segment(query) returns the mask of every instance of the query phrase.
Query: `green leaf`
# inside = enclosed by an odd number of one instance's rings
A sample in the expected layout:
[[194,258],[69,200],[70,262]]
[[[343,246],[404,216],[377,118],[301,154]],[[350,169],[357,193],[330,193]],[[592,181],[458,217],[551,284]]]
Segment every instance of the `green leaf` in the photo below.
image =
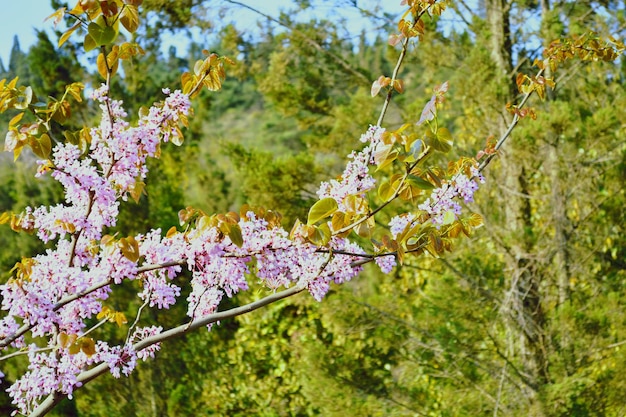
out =
[[307,225],[312,225],[323,219],[324,219],[330,216],[336,211],[338,210],[338,205],[336,201],[332,198],[324,198],[317,202],[310,208],[308,216]]
[[112,43],[115,38],[117,34],[114,28],[107,26],[101,26],[95,22],[91,22],[88,26],[88,33],[91,37],[97,46],[106,45]]

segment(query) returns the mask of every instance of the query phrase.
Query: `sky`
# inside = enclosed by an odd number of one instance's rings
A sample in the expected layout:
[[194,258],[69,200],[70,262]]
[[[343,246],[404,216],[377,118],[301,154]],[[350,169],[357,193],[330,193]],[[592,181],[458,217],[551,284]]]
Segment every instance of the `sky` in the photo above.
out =
[[[21,50],[25,52],[36,40],[35,31],[43,29],[51,31],[53,27],[52,19],[44,22],[44,20],[54,12],[50,5],[50,0],[1,0],[3,18],[0,27],[0,57],[5,67],[8,66],[10,53],[13,43],[14,36],[18,35]],[[241,2],[249,4],[271,16],[278,16],[278,12],[281,6],[287,4],[289,0],[266,0],[262,2],[251,0],[245,0]],[[403,8],[399,5],[401,0],[384,0],[386,10],[400,13]],[[249,19],[252,21],[258,17],[250,11],[238,11],[241,15],[241,20]],[[360,0],[359,5],[363,7],[372,2],[371,0]],[[322,7],[322,13],[333,13],[329,5],[324,12]],[[70,6],[74,5],[77,0],[69,0]],[[357,24],[357,19],[348,19]]]
[[26,51],[36,40],[35,29],[52,28],[53,26],[51,21],[43,22],[54,11],[50,6],[50,0],[24,0],[14,1],[2,0],[2,11],[3,17],[0,26],[0,57],[5,67],[8,65],[10,52],[13,45],[13,38],[16,33],[19,37],[21,50]]

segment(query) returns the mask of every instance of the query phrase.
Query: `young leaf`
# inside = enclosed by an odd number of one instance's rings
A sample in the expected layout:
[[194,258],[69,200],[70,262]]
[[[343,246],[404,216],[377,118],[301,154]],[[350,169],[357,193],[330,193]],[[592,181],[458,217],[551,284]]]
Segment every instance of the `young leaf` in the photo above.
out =
[[17,124],[21,120],[24,115],[24,112],[20,112],[9,121],[9,127],[11,127]]
[[242,247],[243,243],[244,243],[240,226],[237,224],[232,224],[229,229],[229,231],[225,234],[231,239],[232,243],[239,247]]
[[138,29],[139,23],[139,15],[137,7],[138,6],[127,4],[124,7],[120,16],[120,22],[130,33],[134,33]]
[[334,198],[325,198],[316,202],[310,209],[308,214],[307,225],[312,225],[323,219],[324,219],[330,216],[338,210],[338,205]]
[[430,121],[434,119],[436,115],[436,97],[434,94],[429,101],[424,107],[417,125],[421,125],[425,122]]
[[378,189],[378,194],[380,199],[385,202],[389,200],[393,196],[396,191],[396,190],[391,187],[390,181],[386,181],[381,183]]
[[128,236],[130,237],[120,239],[118,243],[121,251],[124,256],[128,259],[133,262],[137,262],[140,256],[138,243],[133,236]]
[[96,42],[92,36],[88,33],[87,35],[86,33],[83,43],[85,52],[89,52],[94,49],[98,46]]
[[456,217],[454,211],[452,210],[448,210],[444,215],[443,220],[443,224],[446,225],[450,224],[454,222]]
[[86,338],[82,337],[84,338],[79,339],[80,346],[80,350],[88,356],[93,356],[96,352],[95,343],[94,339],[90,338]]
[[368,222],[362,222],[357,226],[356,231],[357,235],[363,238],[370,238],[372,234],[372,231],[370,227],[367,223]]
[[348,214],[338,211],[333,214],[331,221],[331,225],[333,230],[335,231],[340,230],[344,227],[349,224],[350,218],[350,216],[346,215]]
[[331,236],[331,232],[329,227],[327,223],[324,223],[319,226],[310,226],[309,233],[309,240],[314,244],[318,246],[325,246],[330,240]]
[[78,27],[80,27],[81,23],[82,22],[78,21],[76,23],[65,32],[63,33],[59,39],[58,43],[58,47],[62,46],[69,38],[74,32]]
[[57,10],[53,13],[44,19],[44,22],[54,17],[53,22],[54,26],[56,26],[61,22],[63,18],[65,13],[66,7],[62,7]]
[[52,146],[51,140],[48,134],[44,133],[39,137],[31,136],[29,139],[29,144],[33,152],[37,156],[43,159],[47,159],[50,154]]

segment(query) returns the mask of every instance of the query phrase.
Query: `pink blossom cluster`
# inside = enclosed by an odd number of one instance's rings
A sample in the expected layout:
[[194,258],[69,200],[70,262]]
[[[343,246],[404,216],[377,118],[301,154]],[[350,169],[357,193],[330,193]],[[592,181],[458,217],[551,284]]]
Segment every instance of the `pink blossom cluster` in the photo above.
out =
[[[168,282],[181,268],[174,265],[157,273],[145,272],[140,275],[137,263],[124,254],[120,245],[109,244],[102,238],[105,229],[116,224],[119,200],[124,199],[146,175],[146,159],[157,154],[159,144],[179,134],[178,121],[190,113],[189,98],[178,91],[169,94],[163,103],[156,105],[132,128],[124,119],[127,115],[118,101],[109,100],[105,86],[94,91],[93,98],[101,103],[102,117],[100,125],[90,130],[91,144],[88,153],[83,155],[77,146],[68,143],[56,144],[49,161],[40,161],[40,175],[48,171],[65,189],[65,202],[51,207],[26,208],[20,219],[22,228],[36,231],[38,237],[46,243],[57,239],[56,246],[24,263],[21,273],[0,287],[3,316],[0,322],[0,346],[24,349],[30,358],[29,370],[8,389],[19,412],[28,413],[45,396],[55,391],[70,395],[78,385],[77,376],[85,366],[104,361],[110,364],[112,373],[127,373],[132,370],[135,356],[146,357],[154,355],[154,348],[134,353],[131,340],[123,346],[109,346],[104,342],[98,342],[95,355],[89,356],[82,352],[70,354],[68,347],[57,344],[57,335],[62,333],[80,338],[88,329],[86,322],[102,311],[103,303],[112,291],[111,284],[119,284],[124,280],[142,278],[144,290],[140,297],[149,298],[150,304],[163,308],[169,307],[180,293],[180,289]],[[179,259],[182,247],[166,246],[158,249],[153,245],[154,233],[146,237],[138,236],[147,260],[157,262],[171,262]],[[43,350],[33,344],[25,346],[26,336],[48,338],[48,344]]]
[[403,213],[405,214],[395,216],[388,222],[390,232],[394,240],[398,238],[398,236],[408,228],[413,228],[416,224],[416,216],[412,213]]
[[[297,234],[291,239],[286,231],[249,212],[237,222],[244,242],[239,246],[216,227],[198,227],[164,237],[158,229],[125,241],[106,235],[106,229],[116,224],[119,201],[125,200],[147,173],[146,159],[157,155],[160,144],[179,136],[178,123],[190,113],[189,98],[179,92],[163,91],[167,96],[163,103],[155,105],[133,126],[124,120],[127,116],[120,101],[111,100],[104,86],[94,91],[92,98],[100,103],[102,117],[100,125],[90,131],[90,149],[84,155],[77,146],[66,143],[55,146],[50,161],[40,161],[40,175],[48,171],[65,189],[65,202],[52,207],[25,208],[20,227],[35,231],[41,240],[56,244],[43,254],[34,257],[22,273],[0,287],[3,316],[0,322],[0,347],[22,349],[30,358],[29,370],[8,389],[19,412],[28,413],[47,395],[57,392],[70,396],[79,385],[78,376],[84,368],[105,362],[115,377],[132,373],[138,359],[145,360],[153,356],[159,348],[158,344],[135,348],[143,341],[162,332],[160,327],[138,328],[122,345],[111,345],[102,339],[94,342],[94,351],[79,349],[78,353],[59,341],[60,333],[79,341],[92,331],[86,324],[102,311],[115,286],[127,280],[141,280],[141,289],[137,296],[149,307],[167,309],[179,300],[181,288],[173,282],[185,267],[191,272],[191,291],[187,299],[189,317],[194,320],[216,312],[221,300],[248,288],[248,278],[254,276],[270,289],[294,286],[307,289],[316,300],[321,300],[329,290],[332,282],[340,284],[354,278],[363,268],[355,263],[365,251],[345,238],[332,237],[325,252]],[[375,127],[361,137],[371,143],[362,152],[354,153],[341,181],[332,182],[329,191],[340,200],[351,194],[363,194],[375,185],[368,171],[371,149],[380,139],[383,129]],[[46,346],[26,345],[25,335],[47,339]],[[138,252],[135,257],[126,253],[132,245],[134,241]]]
[[[249,211],[236,224],[242,239],[233,239],[221,228],[204,224],[164,236],[159,228],[134,237],[122,238],[107,236],[105,231],[116,224],[119,202],[134,194],[147,174],[146,158],[157,156],[162,143],[180,139],[179,123],[185,121],[191,110],[188,97],[179,91],[162,90],[167,97],[141,116],[136,126],[131,126],[120,101],[111,100],[105,86],[93,91],[92,98],[98,102],[102,111],[101,124],[90,131],[90,148],[84,154],[78,146],[67,143],[55,145],[50,161],[40,161],[40,175],[48,171],[65,189],[65,202],[51,207],[26,208],[20,219],[21,228],[35,231],[40,239],[56,245],[28,262],[23,261],[20,273],[0,287],[2,318],[0,322],[0,347],[21,349],[29,356],[29,370],[10,387],[9,392],[19,412],[28,414],[46,396],[54,392],[71,396],[74,389],[80,386],[79,375],[84,368],[100,363],[107,364],[112,376],[130,375],[139,360],[151,359],[160,348],[153,338],[164,330],[160,327],[138,327],[121,345],[110,345],[107,341],[97,340],[87,350],[77,344],[93,331],[86,324],[102,312],[115,286],[129,280],[141,280],[140,298],[150,308],[167,309],[180,300],[181,289],[174,281],[184,268],[191,272],[190,292],[187,298],[187,314],[193,321],[216,312],[224,296],[230,297],[249,288],[248,278],[254,277],[271,290],[295,286],[307,290],[318,302],[328,293],[331,283],[341,284],[354,278],[362,269],[363,249],[346,238],[332,237],[326,248],[320,248],[306,240],[303,228],[291,234]],[[374,163],[374,150],[381,142],[385,129],[373,125],[359,138],[367,146],[349,155],[350,160],[340,178],[322,183],[318,192],[320,198],[331,197],[337,201],[340,210],[347,211],[344,203],[347,196],[363,196],[376,185],[368,170]],[[477,185],[474,179],[459,174],[431,195],[419,208],[429,213],[436,224],[441,224],[446,211],[460,212],[456,197],[471,201]],[[390,228],[394,239],[417,221],[413,213],[392,218]],[[395,255],[379,254],[373,258],[384,273],[389,273],[396,265]],[[49,341],[44,347],[25,343],[33,337]],[[60,343],[61,339],[74,337],[72,344]],[[139,322],[140,309],[133,326]]]
[[360,141],[369,144],[358,152],[354,151],[347,157],[352,160],[347,164],[343,173],[340,178],[322,182],[317,192],[320,199],[327,198],[332,198],[336,200],[340,211],[348,211],[343,201],[347,196],[354,195],[363,197],[365,193],[375,187],[376,182],[369,172],[369,166],[375,164],[374,159],[374,150],[380,142],[385,129],[378,126],[370,126],[366,133],[361,136]]
[[[45,351],[34,345],[30,345],[28,350],[29,370],[6,391],[14,398],[13,403],[19,408],[11,414],[16,415],[18,411],[26,415],[34,410],[42,398],[55,391],[63,392],[71,399],[74,388],[79,387],[76,377],[80,371],[80,364],[84,362],[85,355],[81,353],[77,354],[75,358],[69,355],[58,355],[53,351]],[[77,361],[80,356],[83,361]]]
[[376,265],[380,268],[382,272],[386,274],[390,273],[397,264],[395,254],[389,254],[387,255],[381,255],[376,257],[375,260]]
[[439,227],[444,224],[444,218],[448,212],[453,214],[452,220],[456,220],[461,213],[462,208],[456,199],[461,197],[465,203],[474,202],[473,197],[474,193],[478,188],[478,184],[473,178],[477,178],[480,182],[484,182],[484,178],[476,168],[472,166],[471,170],[472,178],[462,173],[458,173],[449,181],[443,183],[440,187],[433,190],[430,197],[417,207],[428,213],[433,224]]

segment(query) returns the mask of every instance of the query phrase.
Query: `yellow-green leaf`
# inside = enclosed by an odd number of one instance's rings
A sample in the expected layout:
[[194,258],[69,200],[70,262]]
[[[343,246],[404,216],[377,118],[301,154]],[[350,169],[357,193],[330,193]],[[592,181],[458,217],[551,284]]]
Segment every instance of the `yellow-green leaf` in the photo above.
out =
[[327,223],[325,223],[318,226],[311,226],[312,230],[309,233],[309,240],[314,244],[318,246],[325,246],[330,240],[331,236],[331,232],[329,227]]
[[68,350],[71,355],[73,355],[79,353],[81,348],[80,344],[75,342],[76,343],[74,343],[70,345]]
[[76,101],[81,102],[82,102],[82,100],[81,93],[84,88],[84,84],[79,82],[76,82],[71,84],[66,88],[66,92],[72,96]]
[[43,159],[47,159],[50,154],[52,146],[51,140],[48,134],[45,133],[39,137],[31,136],[29,139],[29,144],[33,152],[37,156]]
[[120,22],[129,32],[134,33],[138,29],[139,23],[139,15],[138,11],[137,6],[126,4],[124,7],[120,16]]
[[95,343],[94,339],[90,338],[81,338],[80,341],[80,350],[88,356],[93,356],[96,352]]
[[86,34],[83,43],[85,52],[89,52],[94,49],[98,46],[95,40],[94,39],[90,34]]
[[335,231],[340,230],[349,224],[350,220],[350,216],[345,213],[338,211],[333,214],[331,221],[331,225],[333,230]]
[[242,232],[240,226],[237,224],[231,224],[229,230],[226,234],[235,245],[241,248],[244,242],[243,241]]
[[370,238],[371,236],[371,229],[367,223],[368,222],[362,222],[356,227],[356,231],[357,235],[363,238]]
[[120,239],[119,244],[120,249],[123,255],[128,259],[133,262],[137,262],[140,256],[139,251],[138,243],[133,236],[128,236],[130,237]]
[[10,127],[15,125],[21,120],[24,115],[24,112],[20,112],[9,121],[9,125]]
[[20,87],[20,93],[15,104],[14,103],[14,108],[21,110],[26,110],[32,101],[33,97],[32,87],[28,86],[26,87]]
[[325,198],[316,202],[310,209],[308,215],[307,225],[312,225],[323,219],[328,217],[335,213],[338,209],[338,205],[334,198]]
[[12,217],[12,213],[10,212],[2,212],[4,213],[0,214],[0,224],[4,224],[9,223]]
[[57,339],[58,343],[61,348],[66,348],[72,344],[74,343],[77,338],[77,335],[75,334],[68,335],[67,333],[63,332],[62,332],[58,335]]
[[144,193],[145,187],[145,182],[137,180],[136,180],[134,185],[130,191],[131,196],[135,202],[135,203],[139,203],[139,201],[141,197],[145,192]]
[[385,181],[380,184],[380,185],[378,189],[378,194],[381,200],[385,202],[389,200],[394,194],[396,190],[393,189],[390,184],[389,181]]
[[454,222],[456,217],[454,211],[452,210],[448,210],[444,215],[443,220],[443,224],[446,225],[450,224]]
[[477,213],[472,213],[469,217],[467,222],[470,226],[474,227],[478,227],[482,225],[484,223],[483,219],[481,215]]
[[65,32],[63,33],[59,39],[58,43],[58,47],[62,46],[69,38],[74,32],[76,29],[80,27],[81,23],[82,22],[78,21],[76,23]]

